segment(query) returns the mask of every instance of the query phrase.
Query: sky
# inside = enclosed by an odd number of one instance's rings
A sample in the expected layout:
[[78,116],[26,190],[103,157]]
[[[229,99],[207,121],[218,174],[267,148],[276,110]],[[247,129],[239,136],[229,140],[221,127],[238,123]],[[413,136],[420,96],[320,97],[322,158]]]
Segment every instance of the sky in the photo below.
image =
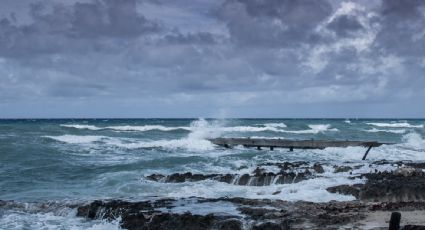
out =
[[375,0],[349,1],[327,0],[78,0],[0,0],[0,118],[63,118],[94,117],[110,118],[235,117],[294,117],[345,118],[380,117],[425,118],[425,0]]

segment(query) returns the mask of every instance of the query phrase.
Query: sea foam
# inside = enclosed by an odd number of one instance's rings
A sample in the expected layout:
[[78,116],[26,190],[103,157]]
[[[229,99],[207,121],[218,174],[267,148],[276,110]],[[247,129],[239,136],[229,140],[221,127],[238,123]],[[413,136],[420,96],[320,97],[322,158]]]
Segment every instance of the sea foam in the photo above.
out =
[[109,138],[105,136],[91,136],[73,135],[62,135],[60,136],[44,136],[44,137],[52,139],[58,141],[71,144],[85,144],[100,141],[103,139]]
[[331,125],[329,124],[312,124],[314,125],[309,125],[307,126],[311,129],[303,130],[282,130],[281,132],[291,133],[298,134],[317,134],[322,132],[331,131],[339,131],[339,130],[335,128],[331,128]]
[[366,132],[376,133],[379,132],[385,132],[398,134],[402,134],[406,133],[406,130],[404,129],[379,129],[373,128],[369,130],[363,130]]
[[366,124],[375,126],[380,127],[400,128],[422,128],[425,126],[423,125],[412,125],[406,122],[394,123],[378,123],[374,122],[376,123],[366,123]]

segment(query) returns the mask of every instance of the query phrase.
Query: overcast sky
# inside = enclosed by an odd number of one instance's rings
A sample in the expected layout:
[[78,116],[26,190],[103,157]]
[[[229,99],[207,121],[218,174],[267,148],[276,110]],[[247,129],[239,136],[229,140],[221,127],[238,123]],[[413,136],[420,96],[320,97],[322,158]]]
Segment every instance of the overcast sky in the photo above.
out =
[[321,0],[101,0],[0,0],[0,117],[304,117],[425,117],[425,0],[349,1]]

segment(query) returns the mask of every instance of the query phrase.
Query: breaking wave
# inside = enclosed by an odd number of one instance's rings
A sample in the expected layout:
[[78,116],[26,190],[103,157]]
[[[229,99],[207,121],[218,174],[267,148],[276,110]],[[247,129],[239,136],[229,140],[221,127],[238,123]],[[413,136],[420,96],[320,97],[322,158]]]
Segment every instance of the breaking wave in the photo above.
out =
[[309,125],[307,126],[311,129],[305,130],[281,130],[281,132],[299,134],[317,134],[322,132],[331,131],[339,131],[339,130],[335,128],[331,128],[331,125],[329,124],[316,124],[314,125]]
[[390,129],[386,130],[373,128],[369,130],[363,130],[366,132],[376,133],[379,132],[385,132],[398,134],[402,134],[406,133],[406,130],[404,129]]
[[288,126],[284,123],[264,123],[266,124],[261,124],[266,127],[281,128],[285,128]]
[[90,136],[72,135],[62,135],[60,136],[44,136],[44,137],[58,141],[71,144],[86,144],[94,142],[96,142],[109,138],[105,136]]
[[172,131],[181,129],[186,130],[190,130],[190,127],[169,127],[158,125],[153,125],[133,126],[128,125],[122,126],[112,126],[100,127],[92,125],[85,125],[73,124],[71,125],[63,124],[60,126],[71,128],[82,129],[95,130],[93,131],[101,130],[105,130],[126,131],[141,131],[141,132],[154,130],[165,131]]
[[423,125],[412,125],[406,122],[402,122],[400,123],[366,123],[366,124],[375,126],[380,127],[398,128],[422,128],[425,126]]

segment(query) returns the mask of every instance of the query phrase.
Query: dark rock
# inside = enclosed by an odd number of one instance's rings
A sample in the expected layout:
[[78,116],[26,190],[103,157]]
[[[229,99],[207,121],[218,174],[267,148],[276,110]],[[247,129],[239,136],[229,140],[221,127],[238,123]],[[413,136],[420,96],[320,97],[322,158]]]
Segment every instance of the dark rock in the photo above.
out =
[[364,200],[373,201],[395,201],[399,202],[416,201],[425,201],[425,176],[422,172],[418,173],[413,172],[410,176],[406,176],[403,174],[396,174],[387,172],[374,174],[370,173],[364,175],[368,180],[361,190],[360,195],[360,199]]
[[402,230],[425,230],[425,225],[406,225],[402,228],[400,229]]
[[279,223],[281,224],[270,222],[268,222],[253,226],[252,230],[283,230],[290,229],[289,223],[284,221],[285,222]]
[[226,230],[239,230],[243,229],[243,224],[240,220],[236,219],[228,219],[221,221],[214,225],[213,229]]
[[123,220],[123,227],[131,230],[132,229],[171,229],[180,230],[191,229],[195,230],[200,229],[208,229],[212,227],[214,223],[215,219],[214,215],[210,214],[205,216],[197,215],[193,215],[189,213],[179,214],[166,213],[162,213],[157,215],[153,215],[148,222],[142,221],[143,225],[142,226],[133,224],[129,225],[124,224],[128,221]]
[[322,165],[318,164],[320,163],[315,163],[313,166],[313,170],[317,173],[324,173],[324,169],[323,169]]
[[150,180],[159,182],[160,181],[164,179],[165,177],[164,175],[158,174],[152,174],[146,177],[146,178]]
[[348,166],[336,166],[334,172],[334,173],[347,172],[351,170],[352,170],[352,168]]
[[255,176],[260,176],[265,173],[265,169],[264,169],[257,167],[253,172]]
[[227,183],[232,183],[237,185],[254,186],[267,186],[273,184],[281,184],[296,183],[308,179],[313,178],[313,174],[307,169],[303,173],[287,172],[282,171],[278,173],[269,172],[265,172],[261,169],[257,168],[254,175],[246,174],[241,175],[237,174],[193,174],[189,172],[181,174],[179,173],[175,173],[168,176],[161,175],[157,174],[153,174],[146,177],[146,179],[161,182],[169,183],[173,183],[194,182],[209,179]]
[[360,194],[360,191],[363,186],[363,184],[355,184],[353,185],[340,185],[332,187],[330,187],[326,189],[328,192],[335,193],[339,193],[345,195],[352,195],[358,199]]
[[276,195],[281,193],[281,191],[276,191],[272,193],[272,195]]

